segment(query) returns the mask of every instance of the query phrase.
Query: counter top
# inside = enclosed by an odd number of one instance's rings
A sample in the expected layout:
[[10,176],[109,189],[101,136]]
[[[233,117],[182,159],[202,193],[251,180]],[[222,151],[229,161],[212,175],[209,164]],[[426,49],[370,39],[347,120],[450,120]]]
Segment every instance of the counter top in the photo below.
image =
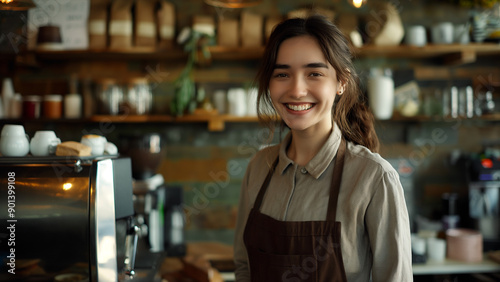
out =
[[500,272],[500,264],[488,258],[486,254],[481,262],[470,263],[454,260],[446,259],[442,262],[435,262],[429,261],[423,264],[413,264],[413,274],[417,275],[450,274],[477,273],[485,273]]

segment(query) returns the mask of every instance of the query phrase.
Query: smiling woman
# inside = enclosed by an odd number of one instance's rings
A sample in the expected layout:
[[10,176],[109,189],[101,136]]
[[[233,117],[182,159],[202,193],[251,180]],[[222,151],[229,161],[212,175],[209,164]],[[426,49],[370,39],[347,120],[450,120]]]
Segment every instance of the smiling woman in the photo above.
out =
[[377,152],[378,140],[373,127],[373,116],[364,104],[356,73],[351,61],[351,53],[348,42],[335,25],[320,15],[302,19],[289,19],[276,26],[269,39],[258,75],[258,112],[260,120],[269,121],[277,114],[290,131],[280,144],[268,147],[258,152],[250,162],[243,180],[235,237],[234,255],[237,281],[367,281],[412,281],[410,226],[403,192],[398,173]]

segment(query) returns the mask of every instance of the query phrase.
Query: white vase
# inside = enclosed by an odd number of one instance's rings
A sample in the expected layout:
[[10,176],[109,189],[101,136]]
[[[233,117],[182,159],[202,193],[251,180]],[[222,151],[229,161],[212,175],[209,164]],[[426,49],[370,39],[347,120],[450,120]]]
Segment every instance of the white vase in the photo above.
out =
[[368,90],[369,104],[372,111],[376,119],[382,120],[386,120],[391,118],[393,113],[394,103],[394,82],[392,78],[386,76],[378,75],[369,78],[368,83]]

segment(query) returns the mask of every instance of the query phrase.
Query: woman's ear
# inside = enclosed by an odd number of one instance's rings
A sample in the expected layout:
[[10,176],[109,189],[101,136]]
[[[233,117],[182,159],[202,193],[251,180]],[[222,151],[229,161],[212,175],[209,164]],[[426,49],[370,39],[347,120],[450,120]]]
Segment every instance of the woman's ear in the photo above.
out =
[[338,86],[337,93],[337,95],[342,95],[344,93],[345,87],[346,84],[342,82],[340,82]]

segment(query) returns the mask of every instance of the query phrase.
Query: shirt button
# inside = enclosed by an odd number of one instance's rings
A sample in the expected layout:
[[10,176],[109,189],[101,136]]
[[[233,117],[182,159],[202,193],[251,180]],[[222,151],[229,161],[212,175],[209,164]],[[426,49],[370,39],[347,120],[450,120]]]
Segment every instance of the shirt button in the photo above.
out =
[[305,168],[301,168],[301,173],[306,174],[307,173],[307,169]]

